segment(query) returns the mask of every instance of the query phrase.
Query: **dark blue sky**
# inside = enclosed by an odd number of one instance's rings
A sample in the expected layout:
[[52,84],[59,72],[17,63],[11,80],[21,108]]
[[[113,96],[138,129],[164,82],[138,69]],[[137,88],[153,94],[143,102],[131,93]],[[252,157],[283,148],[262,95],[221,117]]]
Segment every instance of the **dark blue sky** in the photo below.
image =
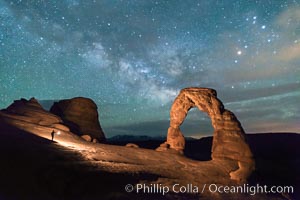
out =
[[[300,20],[300,1],[262,0],[242,0],[238,1],[222,0],[153,1],[149,0],[78,0],[10,1],[0,0],[0,108],[7,107],[14,99],[35,97],[41,100],[54,100],[82,96],[91,98],[97,103],[100,113],[100,122],[108,136],[119,134],[154,135],[165,135],[167,130],[171,103],[181,89],[189,86],[212,87],[218,91],[218,95],[228,109],[236,114],[247,132],[293,131],[300,132]],[[211,125],[205,114],[192,110],[183,128],[184,135],[198,136],[211,134]]]

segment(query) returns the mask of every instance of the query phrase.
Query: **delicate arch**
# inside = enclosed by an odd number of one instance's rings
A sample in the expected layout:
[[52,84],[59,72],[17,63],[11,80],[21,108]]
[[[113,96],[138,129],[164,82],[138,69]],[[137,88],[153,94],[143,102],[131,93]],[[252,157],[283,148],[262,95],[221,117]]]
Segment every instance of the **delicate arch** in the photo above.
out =
[[[181,133],[180,126],[184,121],[188,112],[192,107],[196,107],[200,110],[207,113],[211,120],[214,131],[213,137],[212,156],[212,160],[230,160],[237,161],[240,168],[248,167],[247,173],[249,173],[253,170],[254,162],[251,150],[245,139],[245,133],[239,121],[231,111],[225,109],[223,104],[217,97],[217,93],[215,90],[208,88],[199,88],[194,87],[183,89],[173,102],[170,112],[170,127],[168,128],[167,141],[157,150],[162,150],[162,147],[167,147],[176,150],[182,154],[185,147],[185,140],[183,134]],[[231,177],[234,179],[240,179],[238,178]]]

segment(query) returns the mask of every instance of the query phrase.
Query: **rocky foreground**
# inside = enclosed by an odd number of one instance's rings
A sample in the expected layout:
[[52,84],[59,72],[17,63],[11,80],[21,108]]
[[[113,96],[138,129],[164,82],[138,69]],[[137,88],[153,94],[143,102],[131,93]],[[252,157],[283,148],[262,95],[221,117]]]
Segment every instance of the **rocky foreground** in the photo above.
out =
[[[10,181],[17,182],[21,179],[26,182],[20,187],[9,185],[16,190],[12,195],[18,194],[18,188],[27,187],[26,181],[22,177],[27,175],[27,173],[34,173],[34,177],[43,176],[44,173],[49,173],[49,177],[45,181],[56,182],[62,181],[65,185],[66,179],[74,179],[68,176],[56,177],[56,171],[59,165],[68,174],[73,172],[69,172],[69,168],[76,168],[79,172],[104,173],[115,174],[114,180],[119,183],[125,174],[134,178],[140,177],[138,181],[148,183],[160,183],[164,185],[172,185],[176,183],[183,185],[192,183],[200,187],[205,183],[236,184],[228,175],[232,166],[213,161],[201,162],[189,159],[181,155],[170,152],[158,152],[153,150],[88,142],[68,131],[60,130],[61,134],[55,136],[55,142],[51,142],[51,134],[52,128],[25,122],[21,122],[15,119],[11,120],[9,125],[1,119],[1,153],[5,153],[5,164],[1,166],[3,173],[3,167],[7,170],[11,177]],[[100,187],[107,187],[100,176],[99,179],[93,183]],[[23,168],[28,164],[38,169],[35,173],[30,168],[28,172]],[[79,189],[84,191],[91,183],[84,185]],[[118,192],[124,193],[125,183],[122,188],[118,188]],[[40,188],[39,183],[44,181],[40,180],[33,184]],[[16,171],[18,173],[22,172],[20,178],[15,176]],[[34,197],[36,193],[31,193],[32,187],[28,193]],[[47,190],[47,183],[44,183],[44,190]],[[127,182],[133,184],[138,180]],[[51,169],[54,165],[56,169]],[[41,159],[44,164],[41,165]],[[116,177],[117,173],[120,177]],[[69,190],[74,190],[70,187]],[[93,191],[97,194],[99,192]],[[10,177],[5,178],[10,179]]]
[[[280,194],[274,195],[265,195],[261,194],[253,196],[242,194],[233,195],[204,193],[199,195],[189,194],[168,194],[164,196],[160,194],[138,194],[125,192],[124,188],[127,184],[148,183],[161,183],[165,184],[182,183],[192,183],[196,184],[211,183],[228,184],[228,177],[224,177],[219,173],[214,173],[214,169],[219,169],[223,167],[207,162],[192,160],[169,152],[161,153],[148,149],[102,144],[96,144],[84,141],[77,136],[66,143],[62,142],[64,137],[65,141],[69,137],[60,135],[57,141],[52,142],[47,138],[6,125],[2,120],[0,127],[0,149],[1,165],[0,175],[1,179],[0,186],[0,199],[126,199],[288,199]],[[262,154],[258,173],[255,181],[272,185],[289,184],[298,183],[299,190],[299,171],[294,158],[276,159],[272,153],[282,152],[268,145],[262,145],[256,150]],[[187,147],[190,152],[199,145],[209,147],[209,140],[187,141]],[[152,144],[154,149],[161,142],[149,141],[135,142],[139,144]],[[209,152],[209,148],[205,148],[202,153],[207,157]],[[278,156],[288,153],[286,148],[281,148],[284,152]],[[193,156],[203,158],[199,152]],[[290,195],[290,199],[297,199],[295,195]],[[203,172],[210,171],[209,175]],[[258,137],[256,144],[260,142]],[[264,177],[259,173],[265,173]],[[287,142],[288,140],[278,139]],[[293,156],[296,154],[288,154]]]
[[[175,101],[171,114],[171,133],[169,132],[167,141],[156,150],[140,148],[135,144],[129,144],[121,146],[98,143],[105,138],[100,125],[95,119],[98,115],[94,113],[97,108],[91,103],[86,111],[83,105],[75,99],[78,106],[72,107],[69,100],[55,105],[51,112],[45,111],[36,99],[28,100],[23,99],[16,101],[6,109],[0,111],[0,150],[2,161],[0,175],[1,180],[0,199],[134,199],[246,199],[284,199],[291,197],[284,194],[260,194],[252,195],[241,193],[237,194],[212,192],[204,188],[205,185],[214,184],[221,186],[237,186],[245,183],[253,170],[254,161],[243,131],[238,121],[230,111],[225,110],[221,102],[216,97],[214,90],[200,89],[198,94],[204,95],[204,100],[193,97],[195,91],[192,88],[192,93],[184,91],[183,99],[187,97],[187,101],[180,105],[189,105],[178,111],[179,115],[174,114],[178,101]],[[182,155],[184,145],[179,127],[191,106],[196,106],[208,113],[216,123],[213,146],[212,160],[204,161],[198,161]],[[191,190],[180,194],[170,192],[164,195],[159,192],[153,192],[136,193],[137,184],[156,185],[171,187],[175,184],[186,187]],[[81,111],[92,113],[92,118],[87,117],[82,123],[79,119]],[[128,183],[136,187],[133,192],[127,193],[124,188]],[[80,99],[78,100],[89,104],[90,100]],[[235,124],[231,130],[228,124]],[[191,191],[197,186],[198,190]],[[220,122],[224,118],[224,124]]]

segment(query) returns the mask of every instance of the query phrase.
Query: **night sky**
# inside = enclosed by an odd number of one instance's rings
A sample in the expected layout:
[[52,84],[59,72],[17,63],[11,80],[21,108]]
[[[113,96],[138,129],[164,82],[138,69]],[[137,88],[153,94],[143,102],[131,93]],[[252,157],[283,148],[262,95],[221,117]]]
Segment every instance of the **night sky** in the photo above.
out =
[[[192,86],[215,88],[227,109],[233,111],[241,122],[246,132],[277,132],[281,131],[300,132],[300,0],[289,1],[273,0],[240,0],[236,1],[228,0],[163,0],[159,1],[143,0],[28,0],[10,1],[0,0],[0,108],[5,108],[16,99],[35,97],[40,100],[56,100],[81,96],[92,98],[98,106],[101,124],[108,137],[119,134],[146,135],[166,135],[168,124],[170,106],[180,89]],[[210,121],[206,114],[193,108],[183,126],[183,133],[187,136],[199,136],[212,134]]]

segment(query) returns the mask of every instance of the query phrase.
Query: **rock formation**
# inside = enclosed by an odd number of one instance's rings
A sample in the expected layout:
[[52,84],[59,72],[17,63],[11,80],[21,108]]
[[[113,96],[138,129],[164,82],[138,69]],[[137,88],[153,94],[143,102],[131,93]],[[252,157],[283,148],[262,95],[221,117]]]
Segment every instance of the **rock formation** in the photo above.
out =
[[94,138],[101,142],[105,140],[105,136],[100,125],[98,118],[97,106],[91,99],[80,97],[69,99],[63,100],[54,103],[50,110],[54,114],[60,116],[65,124],[70,128],[72,132],[80,136],[83,135],[88,135],[92,137],[91,142]]
[[62,124],[59,124],[62,122],[61,118],[53,114],[52,114],[45,110],[43,108],[34,97],[29,100],[23,99],[23,98],[19,100],[15,100],[10,106],[3,110],[2,111],[3,116],[4,115],[8,115],[11,119],[12,118],[35,124],[49,126],[59,126],[65,128]]
[[52,130],[61,131],[59,130],[65,131],[69,131],[69,128],[62,123],[63,122],[61,118],[45,110],[34,97],[29,100],[23,98],[19,100],[16,100],[9,106],[7,108],[0,111],[0,118],[7,123],[12,125],[17,126],[21,129],[26,129],[31,126],[40,127],[44,127],[49,130],[49,134]]
[[170,113],[170,125],[167,136],[167,141],[158,148],[159,151],[166,149],[166,147],[170,148],[182,153],[185,147],[185,140],[183,134],[181,133],[180,126],[186,117],[188,112],[191,108],[196,107],[200,110],[206,112],[211,119],[214,130],[212,152],[212,160],[236,161],[238,169],[230,173],[231,179],[241,181],[245,180],[251,173],[254,169],[255,164],[253,158],[252,153],[245,139],[245,133],[239,121],[231,111],[225,109],[221,101],[217,97],[217,93],[215,90],[207,88],[187,88],[182,90],[173,103]]

